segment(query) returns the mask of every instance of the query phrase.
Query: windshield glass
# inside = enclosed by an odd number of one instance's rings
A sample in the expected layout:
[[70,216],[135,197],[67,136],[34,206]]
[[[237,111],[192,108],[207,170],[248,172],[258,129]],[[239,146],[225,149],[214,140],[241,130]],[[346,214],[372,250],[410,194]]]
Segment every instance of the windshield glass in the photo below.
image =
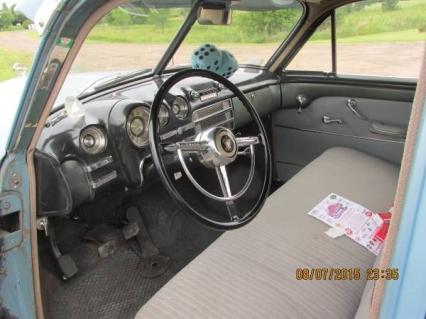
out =
[[156,65],[168,46],[183,23],[189,11],[190,1],[187,1],[187,5],[179,8],[163,8],[147,4],[143,2],[132,2],[126,5],[114,9],[102,19],[98,23],[90,33],[83,46],[76,61],[73,66],[73,72],[78,73],[96,71],[133,71],[139,69],[152,69]]
[[[64,86],[67,90],[62,90],[55,105],[59,106],[67,95],[78,95],[82,93],[89,93],[104,84],[119,80],[121,76],[134,75],[136,70],[148,71],[153,69],[158,63],[178,31],[187,18],[193,1],[189,0],[169,1],[145,1],[131,1],[114,9],[99,21],[89,34],[76,59]],[[244,0],[235,5],[231,25],[213,26],[206,26],[195,23],[167,67],[191,64],[191,55],[197,47],[204,43],[212,43],[220,49],[225,49],[235,55],[236,62],[240,64],[248,64],[263,65],[287,36],[302,15],[302,7],[297,1],[287,0],[277,0],[263,1],[261,8],[258,1]]]
[[77,95],[90,92],[106,83],[118,80],[125,75],[136,75],[136,71],[148,72],[155,67],[186,18],[191,7],[191,0],[181,1],[173,7],[169,4],[156,5],[156,1],[132,1],[114,9],[101,19],[89,34],[80,51],[65,82],[66,92],[62,91],[55,104],[59,106],[67,95]]
[[[263,8],[258,9],[242,2],[240,8],[236,6],[232,16],[232,23],[229,25],[201,25],[196,22],[169,64],[169,67],[182,64],[191,64],[193,60],[191,55],[196,52],[198,48],[205,44],[213,45],[220,51],[225,50],[234,56],[238,64],[242,65],[247,64],[262,66],[266,63],[278,47],[290,33],[301,17],[303,12],[302,6],[296,1],[272,1],[269,8],[266,1]],[[202,59],[205,61],[211,57],[210,54],[206,57]]]

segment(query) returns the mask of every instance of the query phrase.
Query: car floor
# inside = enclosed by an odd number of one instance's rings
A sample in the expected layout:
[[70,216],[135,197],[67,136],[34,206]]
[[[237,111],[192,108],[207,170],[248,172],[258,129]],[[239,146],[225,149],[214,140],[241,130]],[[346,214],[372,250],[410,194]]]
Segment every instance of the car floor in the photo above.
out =
[[[44,256],[50,252],[41,244],[42,283],[44,287],[45,305],[45,311],[48,318],[133,318],[137,311],[169,280],[218,237],[222,233],[207,229],[180,211],[164,190],[159,186],[144,194],[143,198],[131,204],[139,207],[145,220],[150,224],[149,231],[153,240],[163,254],[169,256],[171,261],[167,270],[160,276],[153,278],[144,277],[141,271],[141,253],[135,238],[125,242],[117,216],[112,216],[107,222],[92,228],[90,224],[98,224],[93,220],[70,220],[62,224],[58,233],[59,245],[63,251],[69,252],[77,264],[79,271],[76,276],[66,281],[60,280],[57,268],[50,256]],[[105,258],[99,258],[98,247],[98,242],[105,242],[113,240],[117,243],[115,251]]]
[[[71,255],[76,263],[79,270],[74,277],[66,281],[61,280],[57,266],[52,257],[44,234],[39,234],[40,260],[45,313],[48,318],[70,319],[75,318],[133,318],[137,311],[167,282],[223,233],[212,230],[200,224],[186,214],[179,208],[161,185],[150,185],[149,188],[139,193],[126,195],[120,194],[112,195],[79,209],[76,213],[77,218],[66,219],[58,218],[56,227],[59,247],[63,252]],[[135,239],[125,240],[122,232],[126,208],[133,206],[138,208],[152,240],[163,255],[170,257],[169,267],[164,273],[154,278],[147,278],[141,273],[143,265],[141,251]],[[248,165],[237,165],[231,176],[241,184],[246,180]],[[116,242],[113,250],[105,258],[100,258],[99,248],[103,243]],[[257,198],[258,189],[249,189],[246,202],[250,202],[249,198]],[[219,183],[215,179],[213,183],[209,175],[199,176],[214,185]],[[277,189],[282,183],[274,182],[271,188],[271,192]],[[187,184],[183,181],[180,187],[183,192]],[[254,181],[260,175],[256,171]],[[190,185],[189,192],[194,191]],[[218,188],[213,191],[219,192]]]

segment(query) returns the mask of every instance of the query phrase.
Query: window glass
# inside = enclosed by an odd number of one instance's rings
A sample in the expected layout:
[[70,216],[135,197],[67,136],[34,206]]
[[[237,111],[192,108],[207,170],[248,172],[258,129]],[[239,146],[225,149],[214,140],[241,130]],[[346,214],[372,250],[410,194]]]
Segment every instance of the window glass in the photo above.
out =
[[320,71],[323,72],[332,72],[332,57],[331,34],[331,19],[327,18],[316,30],[315,32],[308,41],[302,48],[288,66],[286,70]]
[[[134,0],[113,10],[100,20],[89,34],[76,59],[55,104],[59,106],[67,95],[76,95],[89,92],[98,86],[124,75],[140,70],[150,71],[158,64],[161,58],[188,16],[193,0],[186,0],[166,5],[165,2]],[[231,25],[212,26],[195,23],[169,64],[169,68],[180,64],[191,65],[191,54],[202,44],[210,43],[233,54],[239,63],[262,64],[266,62],[292,29],[302,15],[302,6],[296,1],[290,5],[288,1],[283,4],[268,4],[279,9],[267,10],[263,8],[252,7],[253,11],[234,10]]]
[[47,24],[51,13],[59,2],[51,1],[47,4],[36,1],[0,1],[0,88],[1,104],[0,137],[0,159],[3,157],[8,139],[25,85],[27,79],[27,75],[33,61],[35,53],[40,41],[40,33],[43,32],[43,26]]
[[[369,0],[345,5],[336,10],[336,54],[337,74],[350,75],[385,76],[407,78],[417,78],[419,72],[426,40],[426,0],[384,0],[380,1],[374,0]],[[329,17],[316,31],[288,66],[287,70],[319,71],[328,72],[332,71],[331,28]]]
[[273,10],[251,11],[233,10],[232,25],[201,25],[196,22],[178,50],[172,60],[169,66],[191,63],[191,54],[199,47],[204,44],[212,44],[219,49],[229,51],[236,59],[239,64],[245,64],[264,65],[288,35],[300,19],[303,12],[302,6],[296,0],[290,8],[286,2],[281,9],[277,3],[278,9]]
[[156,1],[146,0],[132,0],[112,10],[99,21],[87,36],[75,60],[55,103],[55,107],[61,106],[67,96],[76,96],[93,91],[98,87],[124,76],[137,72],[150,71],[155,67],[187,17],[192,0],[182,0],[175,6],[156,6]]
[[379,1],[369,0],[343,6],[336,10],[337,58],[337,73],[342,74],[353,74],[379,76],[407,77],[418,78],[426,37],[426,0],[407,0],[403,1],[393,0],[387,0]]
[[93,72],[105,72],[118,71],[122,72],[139,70],[144,68],[151,69],[156,65],[187,16],[192,1],[188,0],[187,6],[180,8],[157,8],[153,5],[146,6],[143,2],[132,2],[126,5],[114,9],[98,22],[84,43],[73,65],[72,73]]

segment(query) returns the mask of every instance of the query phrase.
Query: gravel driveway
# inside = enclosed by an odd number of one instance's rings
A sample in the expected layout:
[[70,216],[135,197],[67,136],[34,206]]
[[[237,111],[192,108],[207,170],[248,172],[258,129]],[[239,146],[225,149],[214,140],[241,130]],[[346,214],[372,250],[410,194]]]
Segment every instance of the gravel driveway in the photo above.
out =
[[[425,44],[424,42],[390,43],[383,43],[373,44],[369,43],[349,44],[342,44],[337,46],[337,60],[339,73],[362,74],[407,77],[417,77]],[[74,65],[74,72],[120,70],[129,70],[154,66],[165,50],[167,44],[106,43],[85,43]],[[305,46],[291,64],[289,69],[331,71],[331,49],[329,44],[322,43],[320,44],[309,44]],[[219,46],[230,51],[241,61],[259,62],[259,57],[270,56],[276,48],[275,44],[225,44]],[[39,39],[35,36],[29,37],[27,32],[22,31],[0,33],[0,48],[6,48],[32,54],[36,48]],[[190,54],[195,49],[195,45],[185,45],[179,49],[173,64],[189,63]]]

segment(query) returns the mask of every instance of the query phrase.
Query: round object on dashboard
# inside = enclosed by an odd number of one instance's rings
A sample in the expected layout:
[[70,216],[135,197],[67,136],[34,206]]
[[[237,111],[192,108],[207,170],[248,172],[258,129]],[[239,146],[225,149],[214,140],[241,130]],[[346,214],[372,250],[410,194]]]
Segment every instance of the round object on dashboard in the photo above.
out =
[[79,140],[81,149],[87,153],[92,154],[97,154],[105,150],[107,143],[107,138],[104,130],[100,127],[92,125],[85,128],[81,131]]
[[189,114],[190,107],[186,99],[181,96],[177,96],[173,102],[172,107],[173,112],[177,118],[182,120],[186,118]]
[[90,149],[91,148],[96,144],[96,141],[94,136],[90,134],[88,134],[83,137],[82,142],[85,147]]
[[134,117],[136,118],[131,119],[130,124],[130,131],[134,136],[139,137],[142,135],[145,129],[145,124],[142,118],[138,117]]
[[159,114],[158,113],[159,123],[160,127],[163,127],[168,124],[170,116],[169,113],[167,106],[164,104],[163,103],[160,107]]
[[126,123],[126,127],[129,138],[134,145],[138,147],[144,147],[148,142],[148,129],[147,125],[149,117],[149,112],[144,106],[140,105],[132,109],[128,115]]

